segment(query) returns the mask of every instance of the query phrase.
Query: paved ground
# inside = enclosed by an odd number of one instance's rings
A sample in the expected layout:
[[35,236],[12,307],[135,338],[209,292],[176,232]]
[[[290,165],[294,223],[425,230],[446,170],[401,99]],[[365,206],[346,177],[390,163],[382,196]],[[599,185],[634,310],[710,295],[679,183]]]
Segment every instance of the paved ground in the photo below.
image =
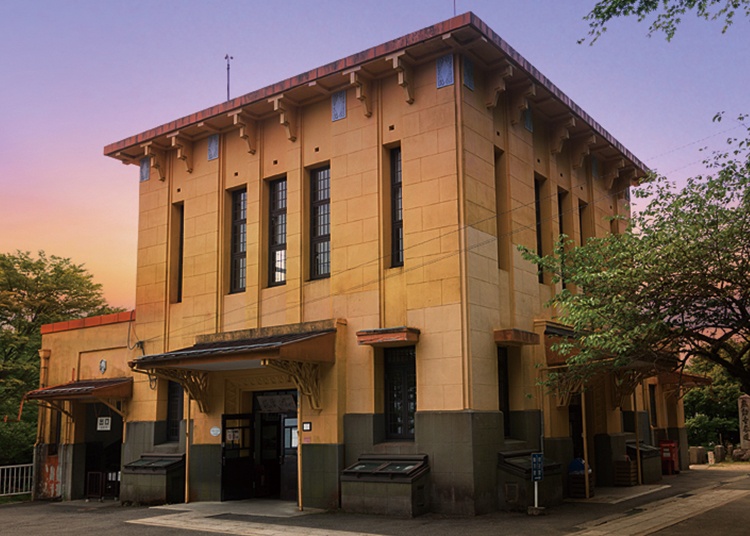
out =
[[301,514],[289,503],[258,501],[215,503],[197,503],[156,508],[122,507],[114,503],[88,503],[81,501],[62,503],[26,503],[0,506],[0,535],[82,536],[86,533],[149,536],[229,534],[241,536],[351,536],[356,535],[377,536],[498,535],[558,536],[574,534],[578,536],[632,535],[688,536],[709,533],[742,534],[750,522],[750,465],[746,466],[705,466],[674,476],[665,476],[659,485],[624,488],[598,488],[594,500],[569,502],[550,509],[545,516],[531,517],[523,513],[497,513],[471,518],[450,518],[432,514],[407,520],[372,516],[306,511]]

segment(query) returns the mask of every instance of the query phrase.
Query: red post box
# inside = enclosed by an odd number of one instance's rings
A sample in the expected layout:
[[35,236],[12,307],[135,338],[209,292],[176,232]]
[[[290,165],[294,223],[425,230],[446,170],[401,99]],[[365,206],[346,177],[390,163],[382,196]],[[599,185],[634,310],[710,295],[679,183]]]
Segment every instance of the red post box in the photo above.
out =
[[659,444],[660,448],[662,464],[662,474],[669,475],[679,473],[679,458],[678,445],[677,441],[671,440],[661,440]]

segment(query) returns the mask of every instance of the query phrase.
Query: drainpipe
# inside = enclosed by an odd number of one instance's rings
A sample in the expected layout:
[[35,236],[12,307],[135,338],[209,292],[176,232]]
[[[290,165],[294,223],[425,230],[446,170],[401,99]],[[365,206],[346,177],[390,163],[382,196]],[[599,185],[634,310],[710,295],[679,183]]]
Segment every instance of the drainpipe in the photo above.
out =
[[302,480],[302,442],[300,441],[301,437],[302,421],[302,394],[298,389],[297,394],[297,432],[298,436],[297,453],[297,464],[298,496],[298,507],[299,511],[303,511]]
[[190,429],[191,427],[191,397],[188,390],[187,411],[186,431],[185,460],[185,497],[184,501],[186,504],[190,502],[190,486],[189,482],[190,474],[190,455],[191,433]]

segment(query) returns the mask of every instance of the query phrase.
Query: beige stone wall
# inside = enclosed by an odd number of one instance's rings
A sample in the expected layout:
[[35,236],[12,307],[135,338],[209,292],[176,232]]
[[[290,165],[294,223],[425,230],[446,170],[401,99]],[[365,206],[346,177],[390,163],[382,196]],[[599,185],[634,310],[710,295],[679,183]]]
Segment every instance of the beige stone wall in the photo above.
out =
[[[42,378],[44,388],[65,384],[74,381],[118,378],[132,376],[127,362],[140,354],[136,350],[128,350],[128,321],[57,331],[45,334],[42,338],[42,349],[50,352],[49,364],[46,379]],[[61,442],[66,443],[72,442],[83,433],[84,426],[76,427],[76,423],[64,414],[62,419]],[[133,392],[147,404],[153,403],[143,385],[143,379],[135,377]],[[40,428],[45,434],[44,440],[49,440],[49,422],[51,410],[40,410],[40,418],[44,422]],[[84,405],[65,401],[61,403],[65,410],[85,416]],[[142,405],[131,401],[123,405],[129,417],[145,409]],[[105,373],[100,372],[99,364],[103,358],[107,363]],[[84,417],[77,422],[85,423]],[[30,401],[26,403],[33,404],[37,402]]]
[[[371,81],[369,118],[352,88],[347,90],[347,116],[332,122],[329,96],[297,108],[294,142],[275,114],[258,120],[255,155],[234,128],[221,132],[219,159],[206,161],[207,139],[194,141],[192,173],[169,151],[163,182],[154,175],[142,184],[137,299],[139,336],[147,341],[147,354],[192,345],[195,335],[342,317],[336,362],[324,375],[323,386],[331,401],[322,413],[340,424],[343,414],[382,412],[379,351],[356,343],[357,330],[406,325],[422,330],[417,350],[418,410],[498,409],[496,350],[491,332],[502,327],[534,331],[536,321],[555,315],[543,306],[556,290],[548,276],[540,285],[535,265],[521,259],[517,244],[536,248],[534,178],[540,179],[544,251],[550,253],[559,230],[558,189],[566,191],[563,218],[565,232],[574,238],[604,234],[613,227],[603,217],[628,212],[623,199],[612,201],[610,186],[592,177],[591,161],[573,162],[570,142],[556,143],[550,122],[532,109],[533,129],[528,130],[510,90],[499,95],[496,107],[487,107],[487,82],[481,69],[475,69],[475,90],[462,85],[462,59],[454,56],[455,84],[437,89],[434,60],[413,66],[413,104],[395,75]],[[310,170],[323,165],[331,168],[331,278],[309,281],[309,217],[308,183]],[[287,177],[287,283],[278,287],[267,287],[268,180]],[[229,203],[231,190],[242,187],[248,190],[247,286],[245,292],[228,294]],[[546,362],[543,347],[522,347],[512,353],[511,406],[515,409],[542,409],[544,395],[538,384],[538,367]],[[389,151],[397,145],[402,149],[405,266],[389,267]],[[175,235],[170,215],[174,203],[185,204],[184,293],[182,303],[171,303],[169,290]],[[578,211],[580,203],[588,204],[580,229]]]

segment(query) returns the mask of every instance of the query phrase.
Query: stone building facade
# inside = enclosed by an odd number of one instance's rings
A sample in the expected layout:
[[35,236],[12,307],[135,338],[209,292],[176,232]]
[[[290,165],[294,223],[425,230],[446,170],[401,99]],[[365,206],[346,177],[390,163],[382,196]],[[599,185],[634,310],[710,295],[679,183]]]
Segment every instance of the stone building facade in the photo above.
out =
[[[604,475],[638,428],[640,440],[684,439],[683,415],[675,392],[657,376],[628,383],[607,377],[588,385],[584,392],[545,393],[538,380],[562,364],[548,342],[568,333],[544,305],[556,290],[551,278],[520,257],[518,243],[549,253],[561,232],[579,242],[621,229],[622,221],[609,222],[607,216],[628,216],[628,190],[646,171],[644,164],[473,14],[468,13],[109,145],[103,153],[140,169],[136,313],[113,324],[48,326],[42,342],[50,365],[44,388],[29,395],[52,409],[41,416],[38,463],[50,465],[49,445],[55,440],[66,446],[67,466],[65,499],[86,494],[86,447],[96,415],[83,414],[109,411],[122,429],[120,499],[146,503],[145,480],[127,468],[148,454],[185,457],[185,497],[192,501],[274,496],[306,506],[337,508],[342,504],[342,471],[369,453],[392,459],[427,454],[429,477],[424,499],[429,510],[452,514],[478,514],[510,506],[518,486],[502,470],[502,461],[544,449],[546,457],[563,468],[549,495],[554,502],[566,492],[566,470],[573,457],[586,455],[597,473]],[[74,360],[74,381],[95,383],[82,399],[48,389],[65,385]],[[363,511],[383,511],[375,499],[357,502]],[[102,387],[103,378],[122,379],[117,392]],[[101,372],[95,365],[103,359],[113,364]]]

